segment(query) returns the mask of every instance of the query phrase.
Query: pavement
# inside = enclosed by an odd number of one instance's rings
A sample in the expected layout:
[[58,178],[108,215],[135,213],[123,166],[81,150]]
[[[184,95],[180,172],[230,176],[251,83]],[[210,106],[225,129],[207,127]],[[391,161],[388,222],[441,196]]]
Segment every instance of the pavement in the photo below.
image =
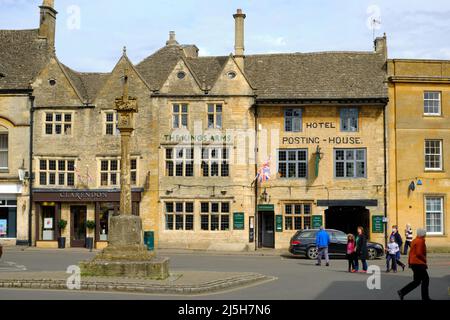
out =
[[[99,300],[129,299],[134,300],[157,300],[161,299],[180,300],[218,299],[223,300],[386,300],[399,300],[395,292],[412,280],[412,273],[409,269],[396,274],[383,272],[385,259],[370,261],[370,265],[382,271],[379,278],[380,287],[373,290],[368,289],[367,283],[374,277],[370,274],[351,274],[346,271],[347,261],[343,259],[332,259],[330,267],[316,267],[314,261],[291,256],[286,252],[275,251],[253,254],[249,253],[209,252],[196,252],[181,250],[159,250],[158,255],[170,257],[170,269],[172,274],[196,272],[200,278],[209,273],[249,273],[263,275],[273,280],[216,291],[187,296],[182,294],[156,294],[117,292],[67,291],[17,289],[13,288],[5,289],[0,288],[0,299],[67,300]],[[6,248],[2,263],[10,262],[5,268],[17,269],[13,273],[24,276],[28,272],[57,272],[64,273],[68,266],[93,257],[96,253],[83,250],[51,250]],[[441,300],[450,300],[449,292],[450,284],[450,254],[433,254],[429,256],[430,294],[432,299]],[[415,290],[405,300],[420,300],[420,290]],[[0,269],[0,273],[11,273]]]

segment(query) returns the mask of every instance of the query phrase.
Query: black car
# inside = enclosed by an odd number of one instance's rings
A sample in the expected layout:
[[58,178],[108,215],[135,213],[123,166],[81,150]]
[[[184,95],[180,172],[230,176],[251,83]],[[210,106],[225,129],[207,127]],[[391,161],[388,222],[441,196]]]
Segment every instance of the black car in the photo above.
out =
[[[319,230],[317,229],[312,229],[310,230],[303,230],[299,231],[291,238],[289,252],[294,255],[300,255],[305,256],[310,259],[316,259],[318,254],[316,243],[316,235]],[[325,230],[330,235],[329,256],[346,256],[347,240],[347,235],[341,231],[330,229]],[[384,255],[384,247],[380,244],[367,241],[369,259],[372,260],[380,257]]]

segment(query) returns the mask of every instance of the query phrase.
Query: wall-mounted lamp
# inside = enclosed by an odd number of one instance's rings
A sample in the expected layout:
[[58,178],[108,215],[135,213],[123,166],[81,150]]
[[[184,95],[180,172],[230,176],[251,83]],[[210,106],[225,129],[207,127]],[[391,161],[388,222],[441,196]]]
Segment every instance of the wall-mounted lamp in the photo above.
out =
[[415,191],[416,187],[415,183],[413,180],[409,186],[409,190],[411,191]]
[[263,193],[261,195],[261,200],[264,202],[268,202],[269,200],[269,194],[267,193],[267,189],[265,188]]
[[19,180],[22,182],[24,182],[29,179],[29,173],[30,172],[26,171],[25,165],[25,162],[23,158],[22,164],[19,168],[18,170]]

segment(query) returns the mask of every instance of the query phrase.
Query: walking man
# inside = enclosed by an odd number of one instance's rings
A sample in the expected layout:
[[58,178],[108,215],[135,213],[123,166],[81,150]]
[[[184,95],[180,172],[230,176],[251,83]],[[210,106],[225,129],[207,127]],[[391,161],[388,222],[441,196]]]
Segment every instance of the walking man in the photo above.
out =
[[328,249],[330,242],[330,236],[324,229],[321,225],[320,230],[317,234],[316,239],[316,245],[318,253],[318,258],[317,256],[318,261],[316,265],[317,266],[321,266],[321,263],[322,255],[325,255],[326,263],[327,268],[329,265],[329,256]]
[[422,229],[417,229],[417,237],[412,241],[409,256],[409,265],[413,272],[413,281],[406,286],[402,289],[397,292],[401,300],[408,294],[420,285],[421,287],[422,300],[430,300],[429,293],[429,276],[427,270],[428,269],[426,256],[427,254],[425,239],[426,235],[426,230]]

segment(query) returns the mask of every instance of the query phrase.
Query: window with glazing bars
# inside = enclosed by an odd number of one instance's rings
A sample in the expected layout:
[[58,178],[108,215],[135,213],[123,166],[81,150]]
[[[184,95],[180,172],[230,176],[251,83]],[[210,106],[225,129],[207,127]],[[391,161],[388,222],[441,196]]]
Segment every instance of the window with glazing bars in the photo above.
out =
[[194,148],[166,148],[166,176],[172,176],[180,177],[184,176],[186,177],[190,177],[194,176]]
[[72,113],[47,112],[45,115],[45,135],[72,135],[72,119],[73,121]]
[[202,162],[201,166],[202,170],[202,175],[205,177],[229,177],[229,152],[227,148],[202,148]]
[[165,202],[166,220],[166,230],[183,230],[190,231],[194,230],[194,202]]
[[356,108],[344,108],[340,110],[341,126],[341,131],[346,132],[356,132],[358,131],[359,121],[359,110]]
[[201,230],[206,231],[229,231],[230,227],[230,202],[201,202]]
[[336,149],[334,153],[335,153],[335,178],[364,178],[367,176],[366,163],[366,149]]
[[39,184],[43,186],[75,186],[75,161],[73,160],[40,159],[39,162]]
[[8,134],[3,132],[0,132],[0,169],[8,169]]
[[424,93],[424,114],[427,115],[441,115],[441,92],[435,92],[427,91],[425,92]]
[[208,104],[208,128],[211,129],[218,128],[216,129],[221,129],[222,127],[222,117],[223,105],[221,104]]
[[311,204],[307,203],[297,203],[295,204],[285,204],[284,208],[285,208],[284,214],[285,222],[285,230],[296,230],[311,229]]
[[301,132],[302,130],[302,109],[286,109],[284,114],[285,120],[285,131],[288,132]]
[[308,174],[308,166],[307,149],[294,149],[290,150],[278,150],[278,171],[281,178],[307,178]]
[[442,170],[442,141],[440,140],[426,140],[425,143],[425,169],[428,170]]
[[188,126],[188,104],[173,104],[172,123],[174,129],[183,128],[187,128]]

